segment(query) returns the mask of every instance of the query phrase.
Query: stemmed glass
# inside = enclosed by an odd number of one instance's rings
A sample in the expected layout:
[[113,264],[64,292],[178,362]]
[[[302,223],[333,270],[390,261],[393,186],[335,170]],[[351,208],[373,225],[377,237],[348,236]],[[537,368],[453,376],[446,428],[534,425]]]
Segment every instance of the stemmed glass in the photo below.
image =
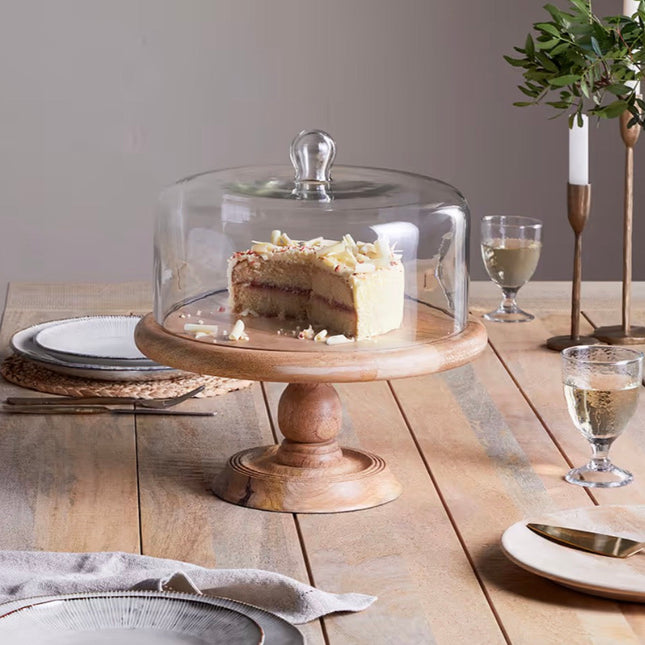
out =
[[534,319],[533,315],[520,309],[516,302],[516,293],[532,276],[537,266],[541,250],[541,241],[542,223],[537,219],[515,216],[488,216],[481,219],[481,247],[483,261],[490,279],[502,288],[503,298],[497,309],[484,315],[485,320],[500,322],[526,322]]
[[562,351],[562,379],[569,413],[574,424],[591,445],[592,457],[586,465],[569,471],[565,478],[568,482],[587,487],[618,487],[631,483],[633,474],[614,465],[607,455],[613,442],[623,431],[636,410],[643,371],[643,354],[637,351],[615,346],[588,345],[568,348]]

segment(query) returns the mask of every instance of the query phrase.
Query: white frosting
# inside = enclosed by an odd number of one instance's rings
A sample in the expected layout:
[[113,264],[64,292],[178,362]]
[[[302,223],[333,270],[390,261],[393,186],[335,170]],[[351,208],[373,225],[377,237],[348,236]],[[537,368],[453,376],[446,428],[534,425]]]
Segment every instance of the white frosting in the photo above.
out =
[[304,241],[293,240],[285,233],[275,229],[271,235],[271,242],[254,241],[249,251],[236,254],[233,259],[240,255],[257,254],[265,260],[277,253],[296,254],[300,256],[311,256],[312,261],[317,258],[332,270],[346,275],[368,273],[400,263],[401,257],[394,249],[385,238],[380,238],[371,243],[357,242],[347,233],[340,241],[334,240],[329,240],[319,237]]

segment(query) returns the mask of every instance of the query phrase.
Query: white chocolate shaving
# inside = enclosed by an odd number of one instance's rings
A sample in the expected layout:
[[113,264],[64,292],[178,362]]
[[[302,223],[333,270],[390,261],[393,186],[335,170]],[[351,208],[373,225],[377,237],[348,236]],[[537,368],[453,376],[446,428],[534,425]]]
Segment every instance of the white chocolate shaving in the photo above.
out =
[[229,340],[235,341],[244,340],[249,340],[248,336],[244,330],[245,328],[243,320],[238,319],[235,324],[231,332],[228,336]]
[[343,335],[336,335],[330,336],[326,339],[326,345],[335,345],[340,344],[353,343],[354,339],[347,337]]
[[345,234],[340,241],[328,240],[321,237],[313,238],[306,241],[294,241],[285,233],[279,230],[274,230],[271,234],[271,242],[264,242],[254,241],[250,250],[265,260],[274,253],[278,252],[285,248],[314,253],[318,257],[322,259],[326,265],[338,272],[346,273],[366,273],[382,268],[387,268],[393,263],[401,261],[402,252],[394,252],[395,244],[391,245],[385,237],[380,237],[372,243],[356,242],[350,234]]
[[328,333],[326,329],[324,329],[319,332],[313,338],[314,342],[324,342],[326,338]]
[[191,323],[185,323],[184,326],[184,331],[189,332],[199,333],[209,335],[216,335],[219,329],[218,325],[214,325]]

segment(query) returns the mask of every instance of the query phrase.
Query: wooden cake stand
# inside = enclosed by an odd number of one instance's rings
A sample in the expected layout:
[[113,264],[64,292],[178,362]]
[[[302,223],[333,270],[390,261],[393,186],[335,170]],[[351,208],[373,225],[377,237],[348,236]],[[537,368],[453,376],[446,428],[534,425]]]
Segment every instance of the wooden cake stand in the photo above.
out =
[[[379,380],[415,376],[450,369],[469,362],[483,350],[487,339],[484,327],[476,321],[469,321],[463,331],[425,342],[431,336],[424,332],[424,324],[414,326],[415,332],[406,339],[391,331],[379,340],[332,346],[276,335],[275,322],[251,321],[248,342],[204,342],[190,337],[182,332],[186,313],[167,319],[163,327],[148,313],[135,329],[135,340],[142,352],[157,362],[196,373],[262,381],[289,382],[279,401],[278,424],[285,438],[281,444],[249,449],[233,455],[213,485],[213,492],[220,498],[239,505],[273,511],[309,513],[341,512],[368,508],[389,502],[399,496],[402,489],[382,458],[364,451],[340,447],[336,440],[341,427],[342,413],[339,396],[331,383]],[[436,336],[437,324],[448,325],[448,321],[428,320]]]

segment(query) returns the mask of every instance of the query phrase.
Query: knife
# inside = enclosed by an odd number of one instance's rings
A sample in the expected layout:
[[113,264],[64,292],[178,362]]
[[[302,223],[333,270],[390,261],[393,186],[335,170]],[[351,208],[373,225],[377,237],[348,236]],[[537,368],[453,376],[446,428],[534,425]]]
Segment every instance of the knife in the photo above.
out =
[[557,543],[596,554],[610,557],[625,558],[635,554],[645,548],[645,542],[639,542],[627,538],[576,529],[534,523],[530,523],[526,526],[534,532]]
[[4,405],[2,411],[6,413],[14,414],[99,414],[103,413],[120,414],[153,415],[178,416],[215,416],[217,412],[206,412],[184,411],[162,409],[142,408],[112,408],[105,406],[96,406],[48,405],[43,406],[29,405],[24,406],[12,404],[14,405]]

